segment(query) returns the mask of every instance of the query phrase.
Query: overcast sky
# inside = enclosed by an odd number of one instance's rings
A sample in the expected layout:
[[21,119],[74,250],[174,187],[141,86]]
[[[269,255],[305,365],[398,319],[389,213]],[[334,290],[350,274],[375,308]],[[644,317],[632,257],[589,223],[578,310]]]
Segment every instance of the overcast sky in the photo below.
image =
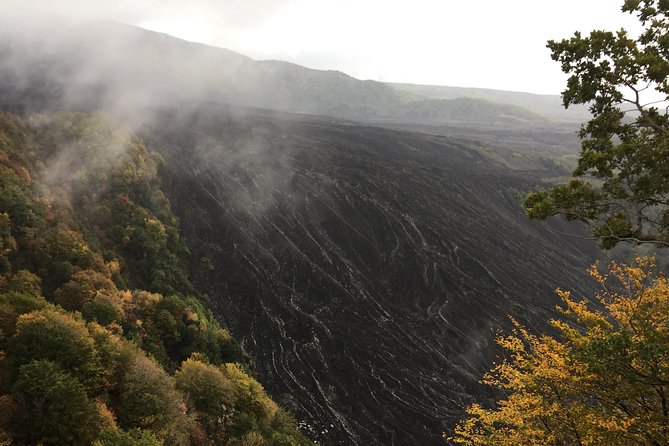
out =
[[552,94],[559,94],[564,87],[565,78],[545,47],[546,40],[569,37],[577,30],[632,28],[637,24],[634,18],[619,11],[622,0],[482,0],[474,1],[428,0],[146,0],[0,0],[3,14],[30,12],[55,12],[66,16],[108,18],[140,26],[190,40],[228,48],[258,59],[282,59],[313,68],[340,70],[360,79],[469,87],[478,87]]

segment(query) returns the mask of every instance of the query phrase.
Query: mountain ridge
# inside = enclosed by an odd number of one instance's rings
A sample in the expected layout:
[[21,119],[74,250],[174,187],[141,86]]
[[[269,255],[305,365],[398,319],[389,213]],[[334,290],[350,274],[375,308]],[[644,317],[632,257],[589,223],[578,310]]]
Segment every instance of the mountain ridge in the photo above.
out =
[[[269,60],[256,60],[231,50],[182,40],[165,34],[114,22],[71,24],[37,22],[17,30],[15,24],[7,24],[1,32],[3,61],[0,70],[6,84],[24,85],[25,89],[0,97],[3,102],[26,102],[18,96],[40,94],[52,98],[61,95],[64,104],[74,107],[118,104],[119,98],[140,107],[144,103],[163,103],[178,99],[208,100],[283,111],[325,115],[354,120],[426,124],[465,123],[494,126],[539,126],[547,124],[546,117],[534,110],[523,111],[518,108],[523,101],[507,104],[494,102],[493,96],[474,95],[470,99],[426,93],[423,87],[416,101],[408,99],[406,93],[408,87],[368,80],[359,80],[339,71],[311,69],[288,62]],[[471,106],[482,98],[491,102],[486,112]],[[49,72],[31,71],[36,64],[52,66]],[[505,97],[525,96],[521,93],[497,92]]]
[[563,107],[561,96],[555,95],[501,90],[484,88],[425,85],[406,83],[396,83],[388,82],[387,84],[399,91],[422,98],[439,99],[454,99],[460,97],[467,97],[485,99],[494,102],[499,102],[518,106],[537,113],[559,120],[582,123],[588,120],[590,115],[586,105],[572,105],[567,109]]

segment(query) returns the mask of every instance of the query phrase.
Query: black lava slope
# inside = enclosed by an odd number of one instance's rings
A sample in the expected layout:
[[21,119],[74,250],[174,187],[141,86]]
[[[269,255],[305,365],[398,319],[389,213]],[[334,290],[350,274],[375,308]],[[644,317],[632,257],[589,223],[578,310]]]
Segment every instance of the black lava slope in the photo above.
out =
[[[493,338],[499,329],[509,329],[508,314],[533,327],[546,328],[545,320],[555,307],[554,287],[586,290],[585,269],[594,254],[572,238],[562,238],[546,224],[528,222],[518,202],[518,191],[527,190],[538,182],[536,174],[505,171],[463,143],[444,138],[300,117],[236,113],[213,107],[190,116],[162,111],[140,132],[149,145],[165,156],[164,184],[193,255],[194,282],[209,295],[215,309],[253,357],[262,382],[276,399],[292,408],[325,445],[441,445],[440,433],[451,427],[469,401],[485,399],[486,392],[477,382],[496,356]],[[202,268],[210,259],[214,268]]]

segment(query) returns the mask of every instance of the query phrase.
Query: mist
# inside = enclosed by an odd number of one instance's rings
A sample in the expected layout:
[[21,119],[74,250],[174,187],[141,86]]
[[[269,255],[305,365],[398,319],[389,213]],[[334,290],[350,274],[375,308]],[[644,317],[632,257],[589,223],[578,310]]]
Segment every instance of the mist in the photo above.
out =
[[592,0],[586,3],[575,0],[568,0],[558,3],[540,3],[523,0],[502,3],[489,0],[471,3],[418,0],[411,2],[386,2],[379,0],[289,0],[213,1],[199,0],[186,3],[150,0],[141,2],[94,0],[70,0],[54,2],[43,0],[10,1],[3,0],[3,15],[46,13],[74,19],[108,19],[167,33],[180,38],[234,50],[258,59],[284,60],[312,68],[340,70],[357,78],[381,81],[483,88],[551,94],[558,94],[563,90],[566,78],[551,60],[545,45],[547,40],[569,37],[575,30],[635,28],[635,18],[620,13],[616,5],[606,0]]
[[[49,103],[56,109],[61,108],[92,110],[103,108],[122,116],[132,116],[131,123],[143,122],[148,108],[168,106],[185,109],[205,102],[377,122],[383,121],[437,123],[455,119],[463,123],[484,120],[475,113],[463,114],[467,110],[455,101],[464,91],[431,99],[419,91],[407,94],[383,83],[358,80],[342,72],[314,70],[279,61],[257,61],[233,51],[190,42],[105,19],[84,19],[82,12],[79,19],[50,15],[28,16],[3,20],[0,48],[0,101],[7,106],[43,107]],[[581,120],[582,114],[563,111],[558,97],[527,95],[516,104],[524,108],[529,104],[534,113],[575,121]],[[520,125],[543,125],[540,116],[530,116],[522,110],[507,108],[503,113]],[[498,95],[482,90],[472,95],[491,101],[497,100]],[[506,127],[511,123],[507,118],[497,124]],[[486,115],[486,125],[496,124]],[[506,94],[505,101],[516,96]]]
[[[229,121],[248,129],[241,135],[200,136],[194,143],[193,152],[202,158],[202,166],[217,165],[223,174],[237,176],[248,185],[236,190],[233,201],[244,204],[259,215],[272,206],[276,193],[288,190],[293,171],[291,147],[270,151],[271,131],[248,117],[277,112],[289,112],[272,124],[288,128],[307,115],[384,125],[441,125],[449,123],[469,132],[477,128],[504,130],[519,128],[541,133],[554,122],[548,116],[562,111],[559,98],[530,95],[499,94],[493,91],[450,90],[443,96],[428,97],[420,90],[404,92],[384,83],[358,80],[339,71],[318,71],[281,61],[258,61],[233,51],[186,41],[101,17],[111,17],[131,22],[143,19],[144,15],[177,14],[179,6],[176,2],[166,3],[153,12],[149,6],[141,10],[124,1],[114,8],[104,3],[98,10],[79,2],[59,3],[58,9],[43,2],[13,4],[12,13],[0,19],[0,103],[4,109],[22,113],[68,110],[104,113],[129,132],[148,136],[159,134],[165,114],[179,124],[217,118],[222,129]],[[50,184],[67,181],[66,162],[53,164]],[[518,106],[492,104],[499,97],[509,104],[516,98]],[[240,25],[250,25],[251,18],[241,18]],[[158,140],[157,144],[176,144],[172,141]],[[472,95],[473,99],[461,99],[463,94]],[[534,106],[535,112],[519,107]],[[73,155],[64,147],[64,157]],[[572,123],[582,116],[576,113]],[[566,130],[573,133],[573,125]]]

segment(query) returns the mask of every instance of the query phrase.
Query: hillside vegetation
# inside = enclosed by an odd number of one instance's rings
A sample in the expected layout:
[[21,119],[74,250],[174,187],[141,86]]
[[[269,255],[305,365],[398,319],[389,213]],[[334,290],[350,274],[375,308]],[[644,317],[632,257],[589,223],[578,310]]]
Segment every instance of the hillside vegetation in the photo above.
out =
[[43,445],[304,445],[312,443],[300,434],[291,416],[275,404],[249,374],[249,358],[213,317],[189,281],[185,267],[189,253],[179,235],[178,222],[159,186],[160,156],[147,150],[140,140],[111,126],[102,117],[67,112],[54,117],[36,116],[26,120],[0,114],[0,445]]

